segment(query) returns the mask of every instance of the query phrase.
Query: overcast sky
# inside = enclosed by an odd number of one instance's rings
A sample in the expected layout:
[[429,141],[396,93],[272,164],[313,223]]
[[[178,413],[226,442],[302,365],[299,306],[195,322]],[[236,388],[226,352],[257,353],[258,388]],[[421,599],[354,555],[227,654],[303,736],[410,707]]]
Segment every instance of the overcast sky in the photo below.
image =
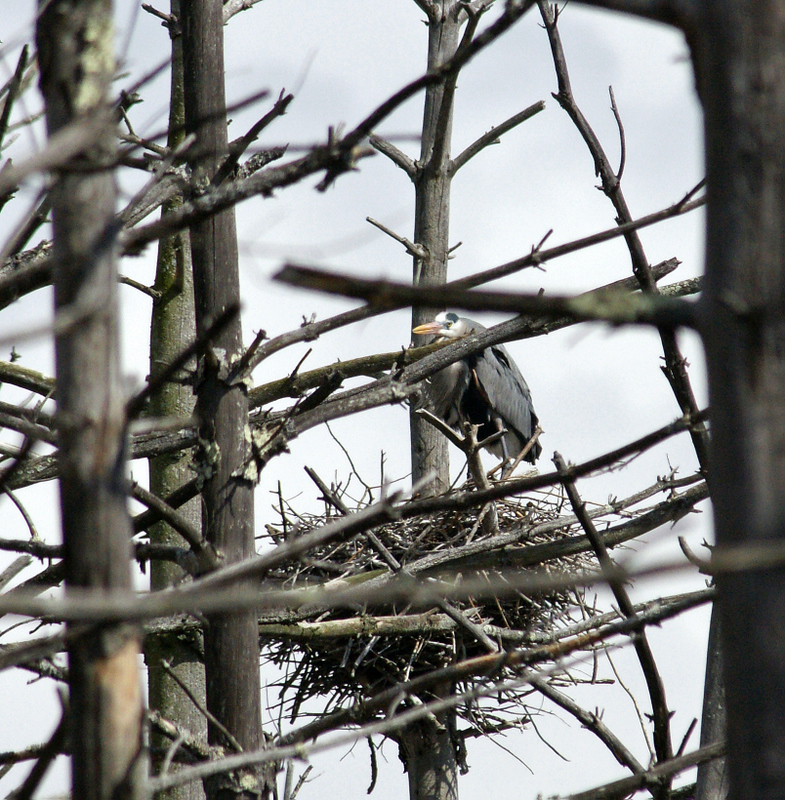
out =
[[[547,108],[471,161],[453,183],[451,241],[460,245],[451,264],[451,279],[489,268],[526,253],[552,228],[551,246],[613,226],[613,207],[598,190],[591,157],[572,124],[550,94],[557,89],[546,36],[533,12],[466,68],[458,83],[452,152],[454,156],[486,130],[540,99]],[[267,88],[273,97],[283,88],[296,94],[288,114],[266,130],[260,146],[290,143],[290,152],[325,139],[328,126],[354,126],[384,99],[424,71],[427,35],[422,13],[411,0],[268,0],[234,18],[226,28],[227,92],[230,104]],[[560,27],[577,101],[615,162],[619,156],[619,135],[609,106],[608,87],[612,84],[628,140],[623,186],[632,213],[639,217],[677,201],[703,177],[700,115],[685,41],[676,31],[570,3],[563,12]],[[238,209],[246,343],[262,327],[271,337],[294,327],[313,312],[321,319],[355,304],[276,286],[269,278],[287,257],[368,277],[411,280],[411,262],[401,246],[365,222],[368,215],[411,238],[413,223],[413,189],[405,174],[379,154],[324,193],[315,191],[318,176],[268,199],[252,199]],[[661,370],[661,345],[654,331],[584,326],[508,346],[527,379],[544,430],[541,469],[548,471],[553,450],[576,462],[605,452],[673,420],[680,412]],[[571,760],[563,761],[530,729],[502,740],[526,766],[490,742],[469,743],[470,773],[460,779],[463,798],[547,795],[582,789],[624,774],[607,752],[562,713],[537,719],[538,729]],[[651,634],[673,709],[675,743],[700,711],[707,613],[695,612]],[[315,508],[317,491],[302,473],[307,464],[327,480],[344,480],[350,471],[349,459],[324,430],[314,430],[291,443],[291,453],[270,464],[257,493],[257,529],[275,520],[271,494],[281,480],[285,494],[301,507]],[[367,482],[379,483],[381,453],[385,453],[385,478],[406,484],[409,469],[407,410],[392,406],[330,426]],[[399,312],[379,317],[270,358],[254,375],[257,385],[284,375],[312,348],[303,369],[404,346],[409,342],[409,313]],[[620,239],[518,274],[497,285],[520,291],[577,292],[630,275],[630,259]],[[49,735],[40,713],[56,718],[54,691],[49,683],[23,688],[24,676],[2,677],[2,717],[19,720],[19,726],[0,725],[0,750],[9,750]],[[626,471],[584,482],[580,489],[594,501],[633,493],[677,465],[684,476],[697,468],[688,438],[683,436],[645,454]],[[125,0],[117,3],[118,42],[126,86],[166,58],[169,37],[157,20]],[[699,212],[640,233],[651,264],[676,256],[683,262],[673,281],[702,273],[703,217]],[[364,796],[370,779],[366,744],[360,744],[340,764],[333,755],[315,760],[320,778],[302,789],[301,798]],[[147,375],[148,299],[123,286],[124,371],[131,387]],[[645,761],[645,751],[633,708],[621,690],[594,688],[574,695],[592,707],[608,702],[605,721],[634,745],[635,754]],[[676,535],[686,535],[696,550],[709,534],[709,510],[649,536],[650,549],[632,548],[635,563],[672,557]],[[33,23],[34,2],[4,2],[0,67],[9,75]],[[131,120],[142,137],[162,131],[166,123],[168,78],[164,74],[144,90],[145,102],[132,110]],[[384,123],[378,132],[415,157],[423,96],[416,96]],[[3,312],[0,337],[50,319],[50,295],[42,291]],[[406,783],[394,746],[386,745],[377,799],[405,797]],[[53,486],[36,490],[35,506],[43,535],[58,536]],[[701,406],[706,402],[701,349],[695,339],[684,334],[682,341]],[[52,373],[51,349],[42,341],[19,344],[23,364]],[[153,282],[154,249],[123,261],[122,272],[139,281]],[[270,105],[266,101],[234,116],[229,137],[241,135]],[[7,154],[19,160],[43,143],[40,130],[34,139],[24,133]],[[4,535],[27,535],[17,514],[5,501]],[[23,767],[0,781],[0,796],[11,790],[27,771]],[[696,577],[667,582],[667,591],[700,587]],[[663,583],[636,587],[635,599],[661,594]],[[634,664],[621,653],[633,691],[641,687]],[[63,765],[46,784],[51,794],[63,786]],[[146,464],[135,463],[134,478],[146,477]],[[502,317],[476,315],[489,325]],[[136,184],[122,185],[126,199]]]

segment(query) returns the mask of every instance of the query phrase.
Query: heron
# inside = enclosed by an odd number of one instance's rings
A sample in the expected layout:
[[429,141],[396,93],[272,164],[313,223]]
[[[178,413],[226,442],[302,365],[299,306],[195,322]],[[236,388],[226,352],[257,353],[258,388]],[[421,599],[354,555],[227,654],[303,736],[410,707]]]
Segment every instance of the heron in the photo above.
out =
[[[454,429],[459,430],[462,423],[467,422],[478,426],[478,438],[481,442],[499,431],[504,433],[485,447],[493,454],[507,462],[521,453],[533,435],[538,423],[529,388],[518,367],[505,347],[499,343],[454,363],[436,373],[429,379],[427,393],[432,411]],[[442,312],[432,321],[414,328],[412,333],[436,335],[436,342],[454,340],[470,334],[483,332],[487,329],[481,324],[452,312]],[[540,455],[543,447],[536,441],[523,459],[533,464]]]

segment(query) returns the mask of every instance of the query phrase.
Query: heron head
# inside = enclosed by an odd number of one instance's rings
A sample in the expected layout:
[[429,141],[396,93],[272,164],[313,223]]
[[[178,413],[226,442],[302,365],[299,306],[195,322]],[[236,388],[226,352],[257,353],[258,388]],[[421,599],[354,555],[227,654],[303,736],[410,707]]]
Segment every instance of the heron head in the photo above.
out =
[[418,326],[413,329],[413,333],[418,334],[426,334],[435,335],[443,339],[457,339],[473,331],[475,324],[469,320],[459,317],[455,312],[442,312],[431,322]]

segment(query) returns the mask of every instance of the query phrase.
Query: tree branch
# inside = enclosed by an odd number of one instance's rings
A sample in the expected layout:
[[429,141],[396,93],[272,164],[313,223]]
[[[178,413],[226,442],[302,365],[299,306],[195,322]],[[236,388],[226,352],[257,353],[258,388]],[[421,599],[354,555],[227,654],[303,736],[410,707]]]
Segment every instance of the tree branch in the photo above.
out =
[[[663,681],[645,634],[642,632],[632,640],[647,686],[652,706],[655,748],[658,760],[664,762],[673,757],[670,728],[670,720],[671,714],[666,701]],[[567,479],[562,482],[575,512],[595,553],[603,573],[613,573],[615,567],[601,536],[586,512],[586,508],[577,491],[574,481]],[[621,611],[627,618],[634,617],[635,613],[632,602],[623,583],[610,579],[609,584]],[[559,473],[565,471],[567,466],[560,454],[556,453],[553,460]],[[662,792],[667,791],[668,783],[658,787],[657,796],[664,796]]]
[[532,117],[544,109],[545,105],[544,101],[539,101],[485,133],[463,151],[452,161],[451,171],[454,175],[471,159],[488,146],[499,143],[500,137]]
[[371,280],[324,271],[293,263],[287,263],[272,278],[277,281],[290,285],[359,299],[388,310],[405,306],[448,306],[471,310],[501,311],[548,319],[566,317],[576,321],[604,321],[615,325],[626,324],[647,324],[665,328],[686,327],[698,328],[698,321],[694,304],[679,299],[617,291],[596,291],[576,296],[547,296],[506,292],[470,291],[448,285],[436,286],[414,286],[383,280]]

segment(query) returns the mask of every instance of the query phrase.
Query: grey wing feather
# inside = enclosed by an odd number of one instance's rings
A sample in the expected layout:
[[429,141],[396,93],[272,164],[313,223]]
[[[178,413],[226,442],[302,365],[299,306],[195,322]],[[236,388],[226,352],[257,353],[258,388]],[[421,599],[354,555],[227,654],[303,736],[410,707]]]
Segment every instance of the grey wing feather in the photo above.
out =
[[[475,370],[478,382],[487,396],[491,407],[502,420],[510,432],[517,434],[518,444],[506,437],[508,448],[512,454],[517,454],[531,437],[538,420],[533,408],[529,387],[514,361],[504,346],[498,345],[485,350],[476,361]],[[532,452],[535,458],[539,455],[540,447],[537,443]]]

